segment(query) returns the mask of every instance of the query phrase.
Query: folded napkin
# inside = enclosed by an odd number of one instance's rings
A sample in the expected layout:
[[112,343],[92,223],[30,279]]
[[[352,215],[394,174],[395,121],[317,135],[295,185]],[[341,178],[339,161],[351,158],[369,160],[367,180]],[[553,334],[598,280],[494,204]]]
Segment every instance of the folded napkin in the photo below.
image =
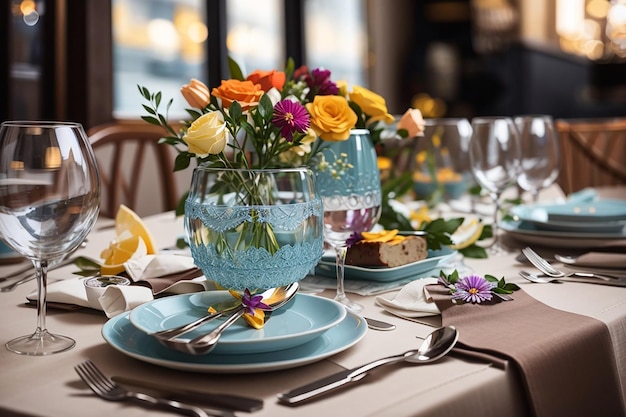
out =
[[[124,265],[127,274],[133,282],[130,286],[111,285],[103,288],[93,288],[86,289],[84,283],[85,279],[78,279],[70,278],[50,283],[47,288],[47,301],[53,305],[58,304],[63,306],[74,305],[104,311],[107,317],[112,317],[122,312],[127,311],[145,302],[152,300],[154,296],[163,293],[173,293],[177,294],[201,291],[213,288],[214,284],[204,278],[202,273],[193,263],[193,258],[182,256],[165,254],[167,255],[150,255],[129,261]],[[32,302],[38,298],[36,289],[28,295],[27,299]],[[100,291],[96,296],[88,297],[87,291]]]
[[428,285],[437,284],[437,278],[424,278],[413,281],[406,285],[391,299],[380,296],[376,296],[376,303],[392,314],[407,318],[412,318],[439,315],[440,313],[439,309],[430,296],[425,287]]
[[442,325],[454,325],[459,331],[459,348],[510,360],[517,365],[532,415],[539,417],[548,416],[626,416],[614,351],[608,329],[603,322],[589,317],[554,309],[529,296],[523,289],[516,291],[513,302],[494,302],[479,304],[453,304],[447,288],[440,285],[430,285],[427,291],[442,313]]

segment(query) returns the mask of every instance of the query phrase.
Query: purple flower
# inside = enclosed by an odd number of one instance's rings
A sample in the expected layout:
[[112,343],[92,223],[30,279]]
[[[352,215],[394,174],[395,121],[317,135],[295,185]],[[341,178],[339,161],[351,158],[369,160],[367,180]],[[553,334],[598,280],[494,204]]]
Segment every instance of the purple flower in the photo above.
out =
[[272,119],[272,124],[280,129],[281,135],[289,142],[293,142],[293,134],[298,132],[302,133],[306,132],[310,125],[310,117],[305,107],[299,103],[288,99],[286,99],[277,103],[274,108],[274,113]]
[[336,95],[339,90],[335,82],[330,79],[331,72],[328,70],[318,68],[311,71],[311,76],[306,78],[306,82],[313,92],[317,95]]
[[348,238],[346,241],[346,245],[348,248],[362,240],[363,240],[362,234],[358,232],[353,232]]
[[452,296],[453,299],[461,300],[465,302],[480,303],[483,301],[487,301],[492,299],[491,288],[492,290],[492,284],[481,276],[472,275],[464,277],[458,281],[455,285],[456,290]]
[[242,304],[245,308],[247,313],[251,315],[255,315],[255,309],[259,308],[262,309],[269,309],[269,306],[262,302],[263,296],[261,295],[251,295],[250,291],[246,288],[243,295],[242,300]]

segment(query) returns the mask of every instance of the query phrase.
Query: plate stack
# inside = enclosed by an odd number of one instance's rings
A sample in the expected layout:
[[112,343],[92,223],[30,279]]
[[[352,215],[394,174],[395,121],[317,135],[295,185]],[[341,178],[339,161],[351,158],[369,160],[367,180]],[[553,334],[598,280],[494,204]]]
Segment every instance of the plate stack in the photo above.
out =
[[[284,307],[273,311],[262,329],[256,331],[241,318],[227,329],[214,349],[205,355],[193,355],[180,352],[166,347],[149,334],[192,322],[208,314],[208,307],[233,299],[228,291],[207,291],[199,293],[186,294],[157,299],[139,306],[131,311],[112,318],[103,326],[102,333],[107,343],[124,354],[146,362],[170,368],[198,372],[227,373],[243,373],[271,371],[299,366],[317,361],[347,349],[362,339],[368,328],[363,318],[346,310],[341,304],[326,298],[299,293]],[[227,318],[220,318],[182,336],[182,340],[190,340],[200,335],[208,333]]]
[[514,219],[502,222],[502,229],[509,233],[516,239],[526,243],[567,248],[589,248],[617,244],[619,240],[626,239],[626,201],[607,199],[597,199],[593,201],[580,202],[576,201],[567,201],[563,203],[547,203],[515,206],[510,211]]

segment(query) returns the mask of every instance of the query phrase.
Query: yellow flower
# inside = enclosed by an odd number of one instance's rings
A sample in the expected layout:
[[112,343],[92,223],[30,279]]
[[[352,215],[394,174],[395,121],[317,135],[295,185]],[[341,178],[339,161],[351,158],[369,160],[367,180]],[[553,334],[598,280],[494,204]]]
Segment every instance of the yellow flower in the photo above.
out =
[[182,86],[180,90],[183,96],[190,106],[195,108],[202,109],[206,108],[210,102],[210,93],[208,88],[205,84],[200,81],[196,79],[191,79],[190,83]]
[[403,129],[407,130],[408,134],[408,137],[423,136],[424,129],[425,127],[425,123],[420,110],[416,109],[410,108],[404,114],[401,118],[397,126],[398,130]]
[[382,121],[389,124],[394,122],[394,117],[390,114],[388,112],[385,100],[383,97],[377,94],[372,91],[362,87],[354,86],[352,92],[349,96],[350,100],[356,104],[361,108],[362,112],[369,116],[369,122],[373,122]]
[[214,111],[205,114],[196,119],[191,125],[183,137],[189,148],[189,152],[199,155],[218,154],[224,150],[226,145],[226,125],[220,112]]
[[350,107],[346,97],[327,95],[329,96],[316,96],[312,102],[305,105],[311,116],[311,126],[322,140],[337,142],[349,139],[350,131],[355,125],[357,121],[357,116]]

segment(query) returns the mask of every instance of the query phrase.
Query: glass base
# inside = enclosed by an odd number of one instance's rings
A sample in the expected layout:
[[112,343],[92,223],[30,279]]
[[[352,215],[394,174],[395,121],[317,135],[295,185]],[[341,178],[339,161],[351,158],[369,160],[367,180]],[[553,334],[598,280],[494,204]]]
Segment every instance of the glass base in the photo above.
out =
[[45,330],[38,330],[31,335],[24,336],[16,338],[4,344],[8,350],[21,355],[38,356],[43,356],[66,351],[74,347],[76,343],[75,340],[65,336],[52,334]]
[[354,313],[360,313],[364,308],[363,306],[350,300],[344,295],[342,296],[338,295],[335,297],[335,301],[337,301],[342,304],[347,308]]

